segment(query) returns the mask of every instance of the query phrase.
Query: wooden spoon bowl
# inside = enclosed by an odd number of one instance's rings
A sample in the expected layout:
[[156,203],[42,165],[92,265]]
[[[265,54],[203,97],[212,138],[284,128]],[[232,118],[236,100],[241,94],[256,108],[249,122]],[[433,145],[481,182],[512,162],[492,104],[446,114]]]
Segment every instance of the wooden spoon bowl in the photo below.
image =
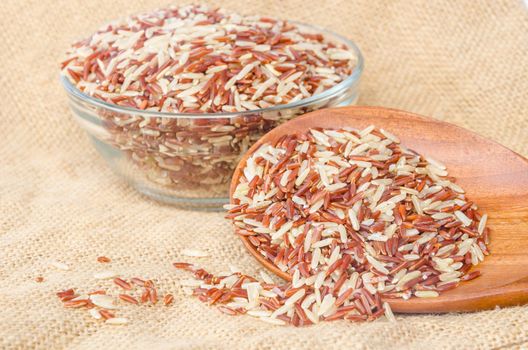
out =
[[[442,293],[439,297],[427,299],[413,298],[409,300],[397,299],[387,299],[394,311],[408,313],[470,311],[522,304],[528,302],[528,160],[503,146],[457,126],[437,120],[398,110],[375,107],[346,107],[319,110],[287,122],[263,136],[242,158],[235,171],[231,184],[230,193],[231,199],[248,157],[263,144],[272,143],[283,135],[304,132],[314,127],[329,128],[351,127],[364,128],[371,124],[385,129],[398,136],[404,145],[424,155],[439,160],[447,166],[450,176],[457,178],[456,183],[464,188],[469,199],[477,204],[481,212],[489,214],[488,225],[491,231],[490,255],[477,267],[483,275],[474,280],[462,283],[455,289]],[[279,269],[259,253],[246,237],[240,237],[248,250],[260,263],[280,277],[290,281],[290,276]]]

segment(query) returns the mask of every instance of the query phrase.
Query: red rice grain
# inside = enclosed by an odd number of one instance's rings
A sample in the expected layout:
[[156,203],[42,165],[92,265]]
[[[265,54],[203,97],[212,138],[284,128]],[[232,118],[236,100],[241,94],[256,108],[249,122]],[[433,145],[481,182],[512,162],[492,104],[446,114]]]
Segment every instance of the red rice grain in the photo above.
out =
[[139,304],[138,300],[131,296],[126,294],[120,294],[119,297],[122,300],[129,303],[136,304],[136,305]]
[[163,301],[163,302],[165,306],[169,305],[173,302],[174,298],[172,294],[168,294],[164,296]]
[[108,310],[103,309],[99,310],[100,315],[101,315],[105,320],[116,317],[114,316],[116,315]]
[[107,263],[111,262],[111,259],[105,256],[99,256],[98,258],[97,256],[97,261],[101,263]]
[[142,294],[140,298],[141,303],[145,303],[149,301],[150,299],[150,291],[147,287]]
[[155,288],[151,288],[149,292],[149,299],[152,304],[156,304],[158,301],[157,290]]
[[120,278],[114,278],[114,283],[120,287],[125,290],[131,290],[132,288],[132,286],[126,281]]

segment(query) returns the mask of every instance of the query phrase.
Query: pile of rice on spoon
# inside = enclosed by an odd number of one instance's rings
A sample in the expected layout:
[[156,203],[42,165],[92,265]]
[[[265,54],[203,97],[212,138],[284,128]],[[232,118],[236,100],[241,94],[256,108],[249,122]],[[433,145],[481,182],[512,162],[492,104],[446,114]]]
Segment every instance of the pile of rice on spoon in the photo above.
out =
[[479,213],[475,204],[467,199],[463,190],[449,177],[445,166],[402,146],[397,137],[384,130],[370,126],[362,130],[346,128],[336,130],[318,129],[295,135],[285,135],[274,144],[264,144],[248,158],[228,208],[228,218],[232,220],[237,234],[243,236],[268,260],[289,276],[291,281],[277,284],[267,273],[261,273],[261,281],[236,271],[215,276],[189,263],[175,263],[175,267],[193,271],[195,279],[183,281],[201,301],[217,305],[222,312],[232,315],[247,314],[274,324],[310,325],[325,320],[344,319],[354,321],[373,320],[384,315],[391,320],[395,320],[387,300],[395,298],[431,298],[479,276],[479,271],[469,271],[488,255],[489,230],[486,226],[487,216]]

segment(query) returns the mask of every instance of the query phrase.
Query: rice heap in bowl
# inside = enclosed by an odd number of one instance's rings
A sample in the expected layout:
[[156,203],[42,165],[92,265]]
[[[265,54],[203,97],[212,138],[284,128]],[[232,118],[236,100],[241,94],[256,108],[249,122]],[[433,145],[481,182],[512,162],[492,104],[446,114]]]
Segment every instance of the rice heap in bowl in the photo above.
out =
[[305,325],[334,319],[371,320],[384,315],[393,320],[387,299],[416,297],[429,298],[456,287],[461,282],[478,277],[481,273],[469,270],[481,262],[488,253],[489,230],[486,226],[487,216],[479,213],[476,205],[465,197],[464,191],[450,178],[444,165],[414,152],[401,145],[397,137],[384,130],[371,126],[361,130],[350,128],[335,130],[313,129],[305,133],[284,136],[274,144],[265,144],[249,156],[232,197],[228,218],[232,219],[237,234],[245,237],[262,255],[290,277],[290,283],[276,283],[265,273],[261,281],[237,272],[214,276],[190,264],[177,263],[176,267],[192,271],[197,279],[189,283],[202,301],[222,304],[219,309],[229,314],[246,313],[271,323]]
[[324,36],[289,22],[258,16],[243,16],[220,9],[211,9],[205,6],[187,6],[170,8],[131,17],[105,26],[88,38],[73,44],[62,64],[62,72],[83,92],[116,105],[154,111],[184,113],[238,112],[270,107],[276,105],[294,102],[321,92],[333,86],[351,74],[356,62],[354,53],[342,45],[327,41]]
[[336,85],[351,75],[357,65],[357,58],[353,50],[339,43],[331,41],[322,34],[293,23],[259,16],[243,16],[220,9],[212,9],[205,6],[183,6],[154,11],[110,23],[89,37],[73,44],[61,65],[62,74],[81,92],[102,101],[118,106],[153,112],[184,113],[231,113],[255,111],[255,113],[225,117],[175,118],[150,116],[101,108],[97,112],[106,131],[103,141],[127,154],[127,158],[143,171],[149,180],[167,189],[201,189],[213,194],[217,193],[226,194],[228,182],[239,157],[264,133],[280,123],[295,116],[325,105],[262,113],[256,110],[292,103],[318,94]]

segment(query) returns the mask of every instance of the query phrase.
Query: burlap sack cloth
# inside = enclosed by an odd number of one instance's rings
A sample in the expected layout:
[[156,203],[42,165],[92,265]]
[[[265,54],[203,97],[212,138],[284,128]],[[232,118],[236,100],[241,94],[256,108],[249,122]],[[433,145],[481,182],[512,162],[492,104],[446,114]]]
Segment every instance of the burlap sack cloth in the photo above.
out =
[[[528,347],[528,306],[467,314],[399,316],[399,323],[378,322],[357,324],[340,321],[300,329],[268,325],[249,317],[230,317],[183,294],[176,283],[184,274],[176,271],[170,263],[181,259],[182,248],[199,247],[211,253],[212,257],[199,259],[200,264],[215,272],[226,270],[229,263],[234,263],[248,273],[256,273],[260,267],[244,248],[220,213],[187,212],[156,203],[137,194],[112,173],[71,118],[65,95],[58,83],[58,63],[63,51],[73,39],[89,33],[106,20],[172,3],[168,1],[31,1],[5,0],[0,3],[0,99],[0,348],[81,349],[134,348],[228,348],[257,349],[333,348],[348,349],[407,348],[484,349]],[[324,1],[228,1],[215,3],[242,12],[279,16],[327,27],[356,41],[366,57],[366,68],[361,88],[360,104],[389,106],[436,117],[465,127],[497,141],[524,155],[528,155],[528,11],[522,1]],[[92,273],[103,268],[95,260],[100,254],[112,258],[111,268],[127,277],[142,276],[154,279],[162,291],[175,293],[175,303],[169,307],[161,306],[122,307],[118,314],[130,318],[131,324],[124,326],[105,325],[91,318],[86,311],[64,309],[53,293],[64,288],[75,287],[85,291],[97,286]],[[71,271],[61,271],[48,266],[54,258],[70,265]],[[33,280],[40,274],[46,279],[42,284]]]

